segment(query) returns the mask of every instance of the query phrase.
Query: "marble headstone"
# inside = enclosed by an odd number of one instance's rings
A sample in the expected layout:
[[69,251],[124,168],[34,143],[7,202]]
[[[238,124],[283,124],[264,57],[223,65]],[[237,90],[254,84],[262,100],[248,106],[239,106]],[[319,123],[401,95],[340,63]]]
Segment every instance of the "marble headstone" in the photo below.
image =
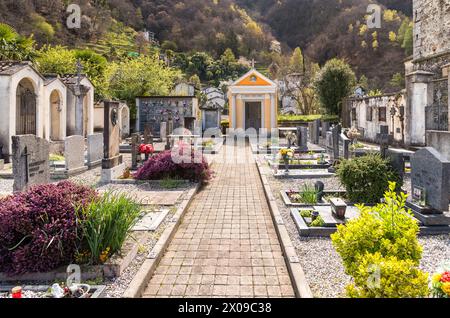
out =
[[103,156],[103,135],[101,134],[91,134],[93,135],[88,135],[87,140],[87,158],[88,166],[90,167],[95,166],[101,164]]
[[308,136],[307,138],[308,133],[308,129],[305,127],[299,126],[301,127],[297,127],[297,139],[299,151],[304,152],[308,150],[308,144],[307,146],[308,140]]
[[66,170],[70,171],[79,169],[84,167],[85,159],[85,142],[83,136],[74,135],[65,138],[64,145],[65,143],[64,153]]

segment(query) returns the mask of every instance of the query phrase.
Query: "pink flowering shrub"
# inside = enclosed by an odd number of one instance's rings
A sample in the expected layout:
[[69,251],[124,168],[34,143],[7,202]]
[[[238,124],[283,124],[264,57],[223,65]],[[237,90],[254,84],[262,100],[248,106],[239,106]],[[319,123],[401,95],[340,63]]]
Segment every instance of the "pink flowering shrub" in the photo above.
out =
[[[198,182],[205,182],[211,179],[212,173],[206,160],[202,155],[201,163],[195,163],[194,158],[194,152],[192,152],[191,159],[192,157],[191,163],[176,163],[172,160],[171,151],[168,150],[152,157],[134,174],[134,178],[138,180],[161,180],[167,178],[178,178]],[[181,153],[184,152],[182,148]]]
[[79,227],[75,210],[75,206],[84,206],[97,196],[96,192],[90,188],[65,181],[58,184],[49,184],[36,186],[27,191],[0,200],[0,272],[6,272],[10,274],[21,274],[29,272],[43,272],[52,270],[64,264],[69,264],[73,259],[80,241]]

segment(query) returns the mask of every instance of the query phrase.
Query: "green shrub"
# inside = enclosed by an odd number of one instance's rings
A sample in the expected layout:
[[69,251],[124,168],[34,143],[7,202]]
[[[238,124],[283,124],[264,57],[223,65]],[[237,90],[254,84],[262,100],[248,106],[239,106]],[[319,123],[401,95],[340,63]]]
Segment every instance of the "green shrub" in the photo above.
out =
[[383,196],[384,191],[388,188],[389,181],[395,181],[397,186],[396,191],[400,190],[403,181],[399,177],[392,169],[388,160],[383,159],[380,155],[374,154],[370,154],[365,156],[360,157],[349,160],[343,160],[337,168],[337,174],[341,182],[346,188],[348,199],[353,202],[372,204],[378,203]]
[[90,263],[94,264],[103,263],[112,255],[120,250],[130,230],[135,224],[140,213],[140,206],[125,195],[124,194],[116,195],[107,192],[102,198],[93,201],[87,206],[78,208],[77,211],[80,221],[85,245],[88,252]]
[[347,296],[354,298],[407,298],[428,297],[429,293],[428,282],[428,275],[417,268],[415,262],[411,260],[400,260],[393,256],[388,257],[384,257],[379,253],[367,254],[360,262],[354,277],[354,284],[347,286]]
[[331,235],[333,245],[342,258],[346,273],[354,277],[366,254],[380,253],[384,257],[394,256],[399,260],[410,260],[417,266],[422,256],[422,248],[418,242],[417,237],[419,230],[418,222],[412,218],[410,211],[405,209],[406,196],[404,193],[396,194],[395,189],[395,183],[390,183],[389,188],[385,195],[385,202],[373,207],[357,206],[360,210],[361,214],[358,218],[351,220],[345,225],[338,226],[337,232]]

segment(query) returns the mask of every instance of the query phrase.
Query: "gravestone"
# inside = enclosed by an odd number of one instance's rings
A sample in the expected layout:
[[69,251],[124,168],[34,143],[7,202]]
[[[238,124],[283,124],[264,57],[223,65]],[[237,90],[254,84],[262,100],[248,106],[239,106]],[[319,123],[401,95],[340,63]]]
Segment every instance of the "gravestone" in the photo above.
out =
[[327,154],[331,157],[333,157],[333,133],[330,131],[329,130],[326,134],[326,148]]
[[305,127],[299,126],[301,127],[297,127],[297,135],[298,147],[300,152],[306,152],[308,149],[308,144],[307,146],[308,140],[307,136],[308,134],[308,129]]
[[105,101],[104,104],[104,130],[103,134],[104,146],[104,153],[102,163],[102,182],[109,182],[114,179],[117,179],[123,172],[125,168],[122,157],[119,152],[120,138],[120,128],[118,124],[118,116],[119,102]]
[[403,152],[396,150],[392,149],[388,149],[386,152],[386,158],[388,158],[391,166],[394,172],[403,180],[405,171],[405,160]]
[[421,192],[416,189],[424,189],[426,196],[426,205],[440,213],[450,210],[449,209],[450,177],[450,162],[434,148],[429,147],[418,150],[411,158],[411,175],[412,193]]
[[65,146],[64,150],[65,166],[66,171],[70,173],[75,173],[86,169],[85,165],[85,142],[83,136],[74,135],[72,136],[66,137],[64,142]]
[[151,125],[149,123],[145,123],[147,124],[144,124],[144,144],[153,144],[153,135]]
[[351,141],[344,133],[341,133],[339,137],[339,158],[349,159],[350,153],[349,149]]
[[48,183],[50,178],[49,167],[49,157],[50,147],[47,141],[34,135],[21,135],[19,136],[12,136],[12,154],[13,166],[14,184],[13,186],[14,192],[27,190],[32,185],[44,184]]
[[378,133],[376,137],[378,142],[380,146],[380,152],[382,157],[386,159],[387,151],[390,145],[391,145],[393,141],[393,136],[389,134],[389,127],[386,125],[380,125],[380,133]]
[[330,126],[330,122],[324,121],[322,121],[321,124],[321,134],[322,138],[326,138],[327,134],[328,130],[329,132]]
[[0,171],[4,169],[4,159],[0,159]]
[[89,168],[94,167],[99,165],[102,163],[103,153],[103,134],[91,134],[93,135],[88,135],[87,140],[87,162]]
[[131,157],[132,165],[131,169],[133,170],[137,170],[138,164],[138,158],[140,154],[138,153],[140,144],[140,135],[137,133],[133,133],[131,136]]
[[160,134],[162,141],[166,141],[167,137],[167,122],[161,122],[160,125]]
[[341,131],[341,126],[339,125],[335,125],[331,130],[332,135],[333,151],[333,158],[334,160],[338,160],[339,158],[339,143]]
[[314,120],[312,124],[312,130],[311,134],[312,140],[311,142],[314,144],[319,144],[320,134],[320,132],[321,120],[319,119],[315,120]]

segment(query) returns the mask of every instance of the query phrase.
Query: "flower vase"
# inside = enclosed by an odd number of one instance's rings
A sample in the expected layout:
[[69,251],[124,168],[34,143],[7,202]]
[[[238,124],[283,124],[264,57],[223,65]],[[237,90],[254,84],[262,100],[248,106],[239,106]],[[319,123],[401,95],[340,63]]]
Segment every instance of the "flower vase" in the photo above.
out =
[[289,172],[289,159],[286,155],[283,159],[284,160],[285,170],[285,174],[288,174]]

